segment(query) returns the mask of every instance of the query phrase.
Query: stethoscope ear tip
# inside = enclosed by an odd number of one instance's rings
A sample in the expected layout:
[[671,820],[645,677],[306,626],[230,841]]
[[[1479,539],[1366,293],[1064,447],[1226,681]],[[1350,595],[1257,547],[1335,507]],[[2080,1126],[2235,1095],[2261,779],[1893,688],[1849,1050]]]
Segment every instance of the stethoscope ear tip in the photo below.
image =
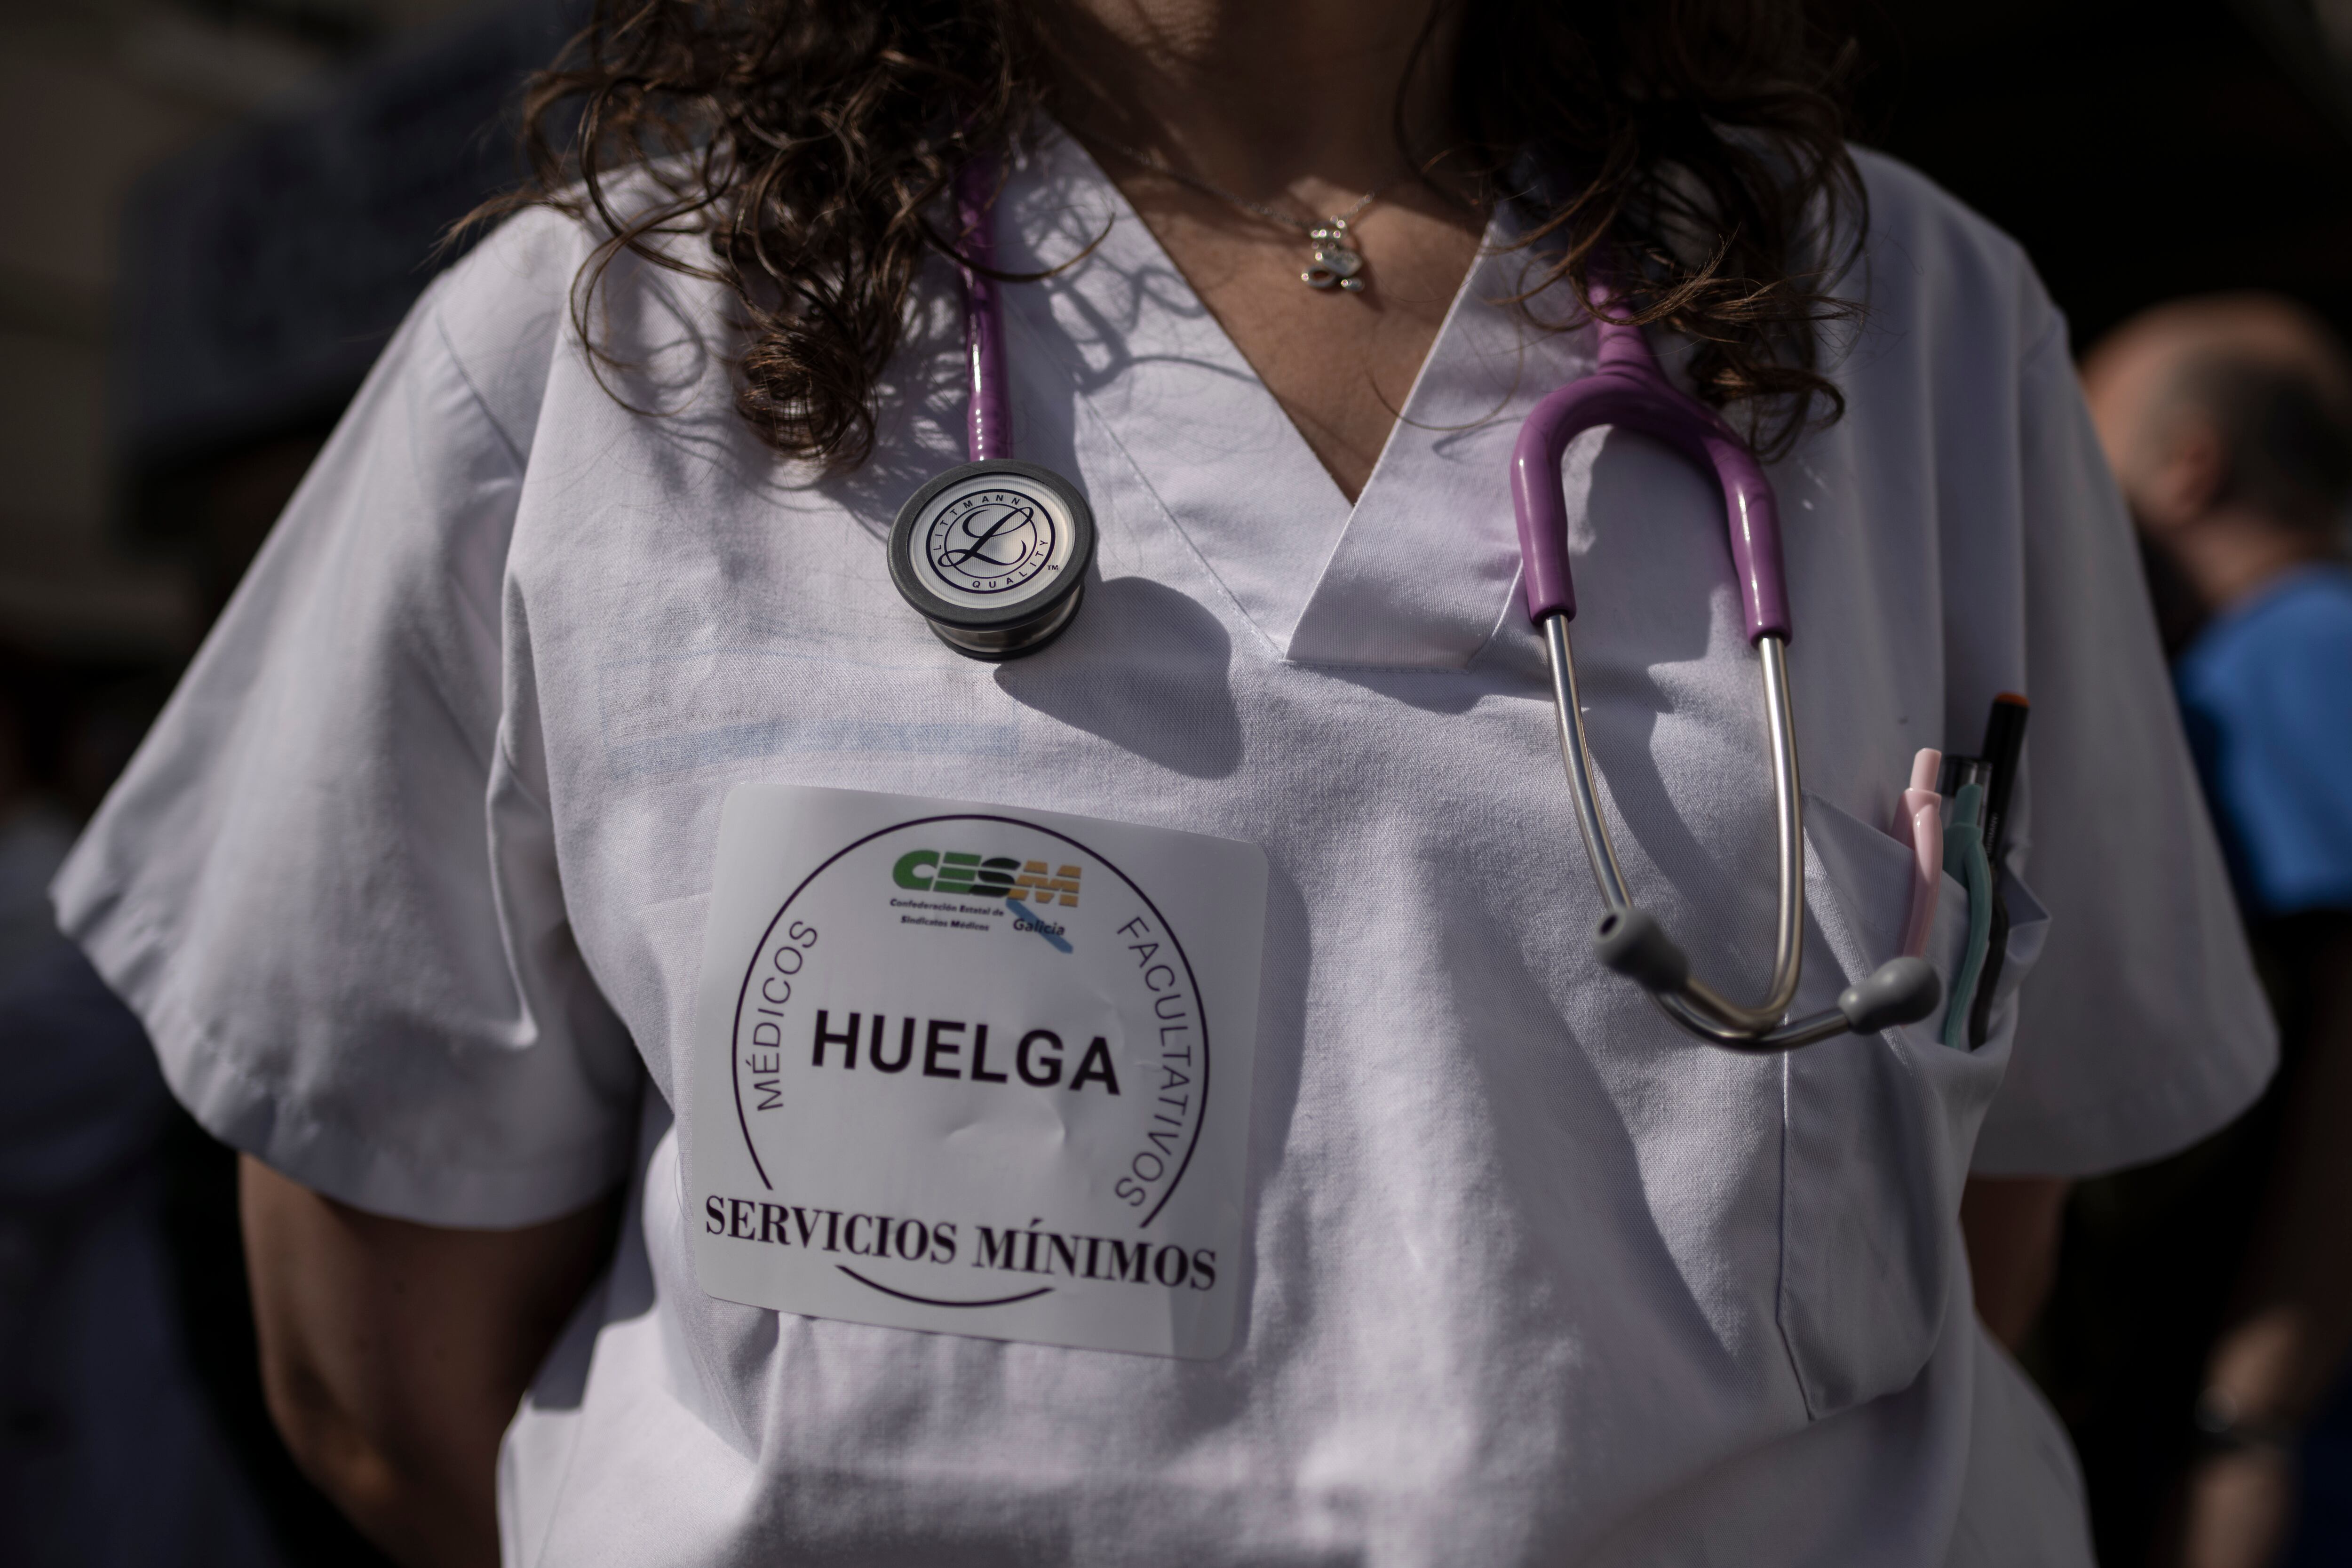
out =
[[1690,978],[1688,959],[1652,916],[1630,905],[1611,910],[1602,916],[1595,931],[1595,953],[1602,966],[1635,981],[1654,994],[1680,992]]
[[1905,955],[1889,961],[1846,989],[1838,996],[1837,1006],[1853,1033],[1865,1035],[1923,1019],[1934,1012],[1944,995],[1941,980],[1934,967],[1923,957]]
[[[1735,1050],[1780,1051],[1846,1032],[1867,1035],[1924,1019],[1943,1001],[1942,979],[1926,959],[1909,955],[1894,958],[1847,988],[1838,997],[1835,1008],[1776,1028],[1750,1031],[1727,1022],[1707,1030],[1704,1037]],[[1671,1016],[1687,1021],[1687,998],[1680,1010],[1672,1000],[1691,984],[1687,958],[1654,918],[1631,905],[1612,909],[1602,916],[1595,931],[1595,954],[1603,966],[1637,983],[1666,1005]]]

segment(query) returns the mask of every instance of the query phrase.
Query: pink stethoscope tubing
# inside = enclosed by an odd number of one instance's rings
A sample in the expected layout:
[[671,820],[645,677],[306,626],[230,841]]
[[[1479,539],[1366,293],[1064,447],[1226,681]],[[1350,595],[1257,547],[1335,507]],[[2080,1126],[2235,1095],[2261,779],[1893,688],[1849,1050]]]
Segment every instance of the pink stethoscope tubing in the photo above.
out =
[[[1785,653],[1790,626],[1775,494],[1754,454],[1717,414],[1668,383],[1637,326],[1608,317],[1612,292],[1597,280],[1590,289],[1599,340],[1596,369],[1540,399],[1523,425],[1511,463],[1528,614],[1545,641],[1561,743],[1579,826],[1594,876],[1607,907],[1595,933],[1596,954],[1604,965],[1638,982],[1675,1023],[1712,1044],[1751,1053],[1786,1050],[1850,1031],[1867,1033],[1925,1017],[1941,1000],[1941,981],[1922,957],[1897,956],[1844,991],[1833,1007],[1794,1022],[1783,1022],[1801,975],[1804,864],[1802,800]],[[1729,552],[1741,595],[1746,635],[1759,651],[1774,795],[1779,899],[1773,975],[1764,999],[1752,1006],[1735,1003],[1692,975],[1687,959],[1659,923],[1631,900],[1600,805],[1569,634],[1576,603],[1567,552],[1567,513],[1559,465],[1566,446],[1582,431],[1610,425],[1656,438],[1715,476],[1723,495]]]

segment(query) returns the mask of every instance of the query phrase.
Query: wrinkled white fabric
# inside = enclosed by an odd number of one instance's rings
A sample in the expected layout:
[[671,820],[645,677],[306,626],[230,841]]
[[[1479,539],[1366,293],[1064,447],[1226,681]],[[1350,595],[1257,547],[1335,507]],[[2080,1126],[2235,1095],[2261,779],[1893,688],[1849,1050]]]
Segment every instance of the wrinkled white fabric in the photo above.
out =
[[[211,1129],[303,1182],[361,1206],[443,1225],[513,1226],[562,1213],[629,1176],[634,1223],[509,1435],[500,1481],[509,1563],[2087,1563],[2072,1460],[2049,1414],[1973,1324],[1955,1213],[1967,1172],[2078,1173],[2157,1155],[2220,1125],[2260,1089],[2273,1048],[2175,721],[2126,523],[2074,387],[2063,326],[2015,247],[1899,165],[1865,158],[1875,227],[1852,282],[1870,313],[1834,363],[1848,412],[1773,468],[1785,518],[1814,911],[1803,1005],[1820,1005],[1899,940],[1905,855],[1885,834],[1916,747],[1973,751],[1995,691],[2033,700],[2012,867],[2021,921],[1995,1039],[1958,1054],[1923,1026],[1759,1060],[1694,1043],[1589,955],[1598,902],[1571,818],[1538,643],[1518,610],[1506,456],[1532,401],[1591,364],[1590,331],[1535,336],[1501,306],[1526,261],[1506,251],[1474,269],[1361,500],[1351,510],[1234,347],[1101,174],[1063,142],[1015,174],[1000,231],[1007,269],[1087,258],[1007,295],[1018,451],[1083,483],[1102,529],[1097,576],[1075,629],[1036,658],[990,668],[944,649],[893,592],[880,543],[900,500],[961,455],[955,297],[944,270],[892,373],[875,460],[835,480],[779,463],[730,410],[725,301],[698,281],[620,268],[597,310],[624,368],[592,374],[565,316],[583,237],[550,214],[513,221],[433,289],[393,344],[58,889],[65,921],[149,1022],[176,1091]],[[673,1127],[721,797],[751,778],[897,791],[1175,826],[1261,844],[1273,867],[1249,1163],[1247,1292],[1234,1352],[1206,1363],[995,1342],[777,1315],[703,1296],[687,1261]],[[1566,458],[1586,715],[1628,880],[1719,986],[1752,992],[1768,969],[1773,872],[1760,709],[1711,481],[1648,441],[1595,431]]]

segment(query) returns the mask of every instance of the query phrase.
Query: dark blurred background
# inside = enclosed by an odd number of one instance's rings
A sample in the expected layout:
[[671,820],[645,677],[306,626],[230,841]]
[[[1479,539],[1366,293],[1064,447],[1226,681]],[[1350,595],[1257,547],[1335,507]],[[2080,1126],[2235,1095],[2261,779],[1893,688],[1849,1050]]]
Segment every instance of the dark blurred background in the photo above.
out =
[[[95,803],[225,599],[383,339],[439,265],[446,226],[519,173],[511,150],[515,89],[564,37],[574,0],[0,0],[0,816],[54,848]],[[1857,38],[1860,137],[1913,163],[2021,240],[2071,319],[2078,348],[2141,307],[2179,295],[2259,286],[2302,300],[2352,336],[2352,0],[1980,0],[1969,5],[1819,0],[1822,21]],[[350,1563],[373,1560],[295,1477],[261,1415],[236,1249],[231,1159],[157,1100],[145,1163],[169,1321],[214,1434],[281,1561]],[[2136,1562],[2152,1501],[2133,1479],[2133,1321],[2202,1310],[2192,1272],[2175,1265],[2144,1278],[2097,1221],[2102,1188],[2078,1194],[2067,1268],[2032,1358],[2087,1455],[2105,1559]],[[37,1229],[0,1161],[0,1511],[40,1481],[42,1455],[73,1440],[66,1396],[42,1372]],[[11,1043],[0,1041],[0,1105],[14,1092]],[[189,1561],[261,1561],[226,1550]]]
[[[510,99],[522,73],[555,48],[574,0],[0,0],[0,636],[86,675],[167,672],[193,646],[385,336],[438,265],[443,228],[512,174]],[[2079,345],[2147,303],[2217,288],[2273,287],[2352,326],[2352,0],[1980,0],[1970,5],[1817,0],[1823,21],[1859,40],[1856,114],[1863,138],[1915,163],[2023,241],[2073,321]]]

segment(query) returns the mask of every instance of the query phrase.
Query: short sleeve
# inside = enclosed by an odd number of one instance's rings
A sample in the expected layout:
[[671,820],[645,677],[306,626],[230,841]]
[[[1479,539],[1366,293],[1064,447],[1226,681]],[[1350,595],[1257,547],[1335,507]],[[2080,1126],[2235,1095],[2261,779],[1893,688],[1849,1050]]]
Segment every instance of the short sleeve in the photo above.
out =
[[2179,687],[2195,748],[2249,907],[2267,918],[2352,907],[2352,579],[2337,569],[2319,568],[2297,574],[2189,649],[2180,664]]
[[2055,320],[2023,362],[2019,402],[2026,671],[2032,712],[2014,817],[2025,842],[2011,841],[2012,862],[2053,914],[2046,945],[2022,988],[2013,1058],[1979,1133],[1973,1167],[1981,1174],[2087,1175],[2141,1163],[2178,1150],[2227,1123],[2257,1096],[2275,1065],[2276,1040],[2185,742],[2124,506],[2098,447]]
[[[496,1227],[531,1224],[591,1202],[622,1175],[643,1073],[572,937],[535,745],[521,616],[504,612],[505,556],[526,462],[512,417],[494,418],[479,386],[512,401],[515,365],[550,351],[560,313],[537,294],[502,310],[464,291],[518,287],[514,247],[496,238],[428,293],[386,350],[138,754],[83,837],[53,889],[62,926],[147,1025],[173,1091],[210,1131],[304,1184],[364,1209],[425,1223]],[[505,379],[470,377],[446,325],[454,295],[463,320],[521,334],[488,357]]]

